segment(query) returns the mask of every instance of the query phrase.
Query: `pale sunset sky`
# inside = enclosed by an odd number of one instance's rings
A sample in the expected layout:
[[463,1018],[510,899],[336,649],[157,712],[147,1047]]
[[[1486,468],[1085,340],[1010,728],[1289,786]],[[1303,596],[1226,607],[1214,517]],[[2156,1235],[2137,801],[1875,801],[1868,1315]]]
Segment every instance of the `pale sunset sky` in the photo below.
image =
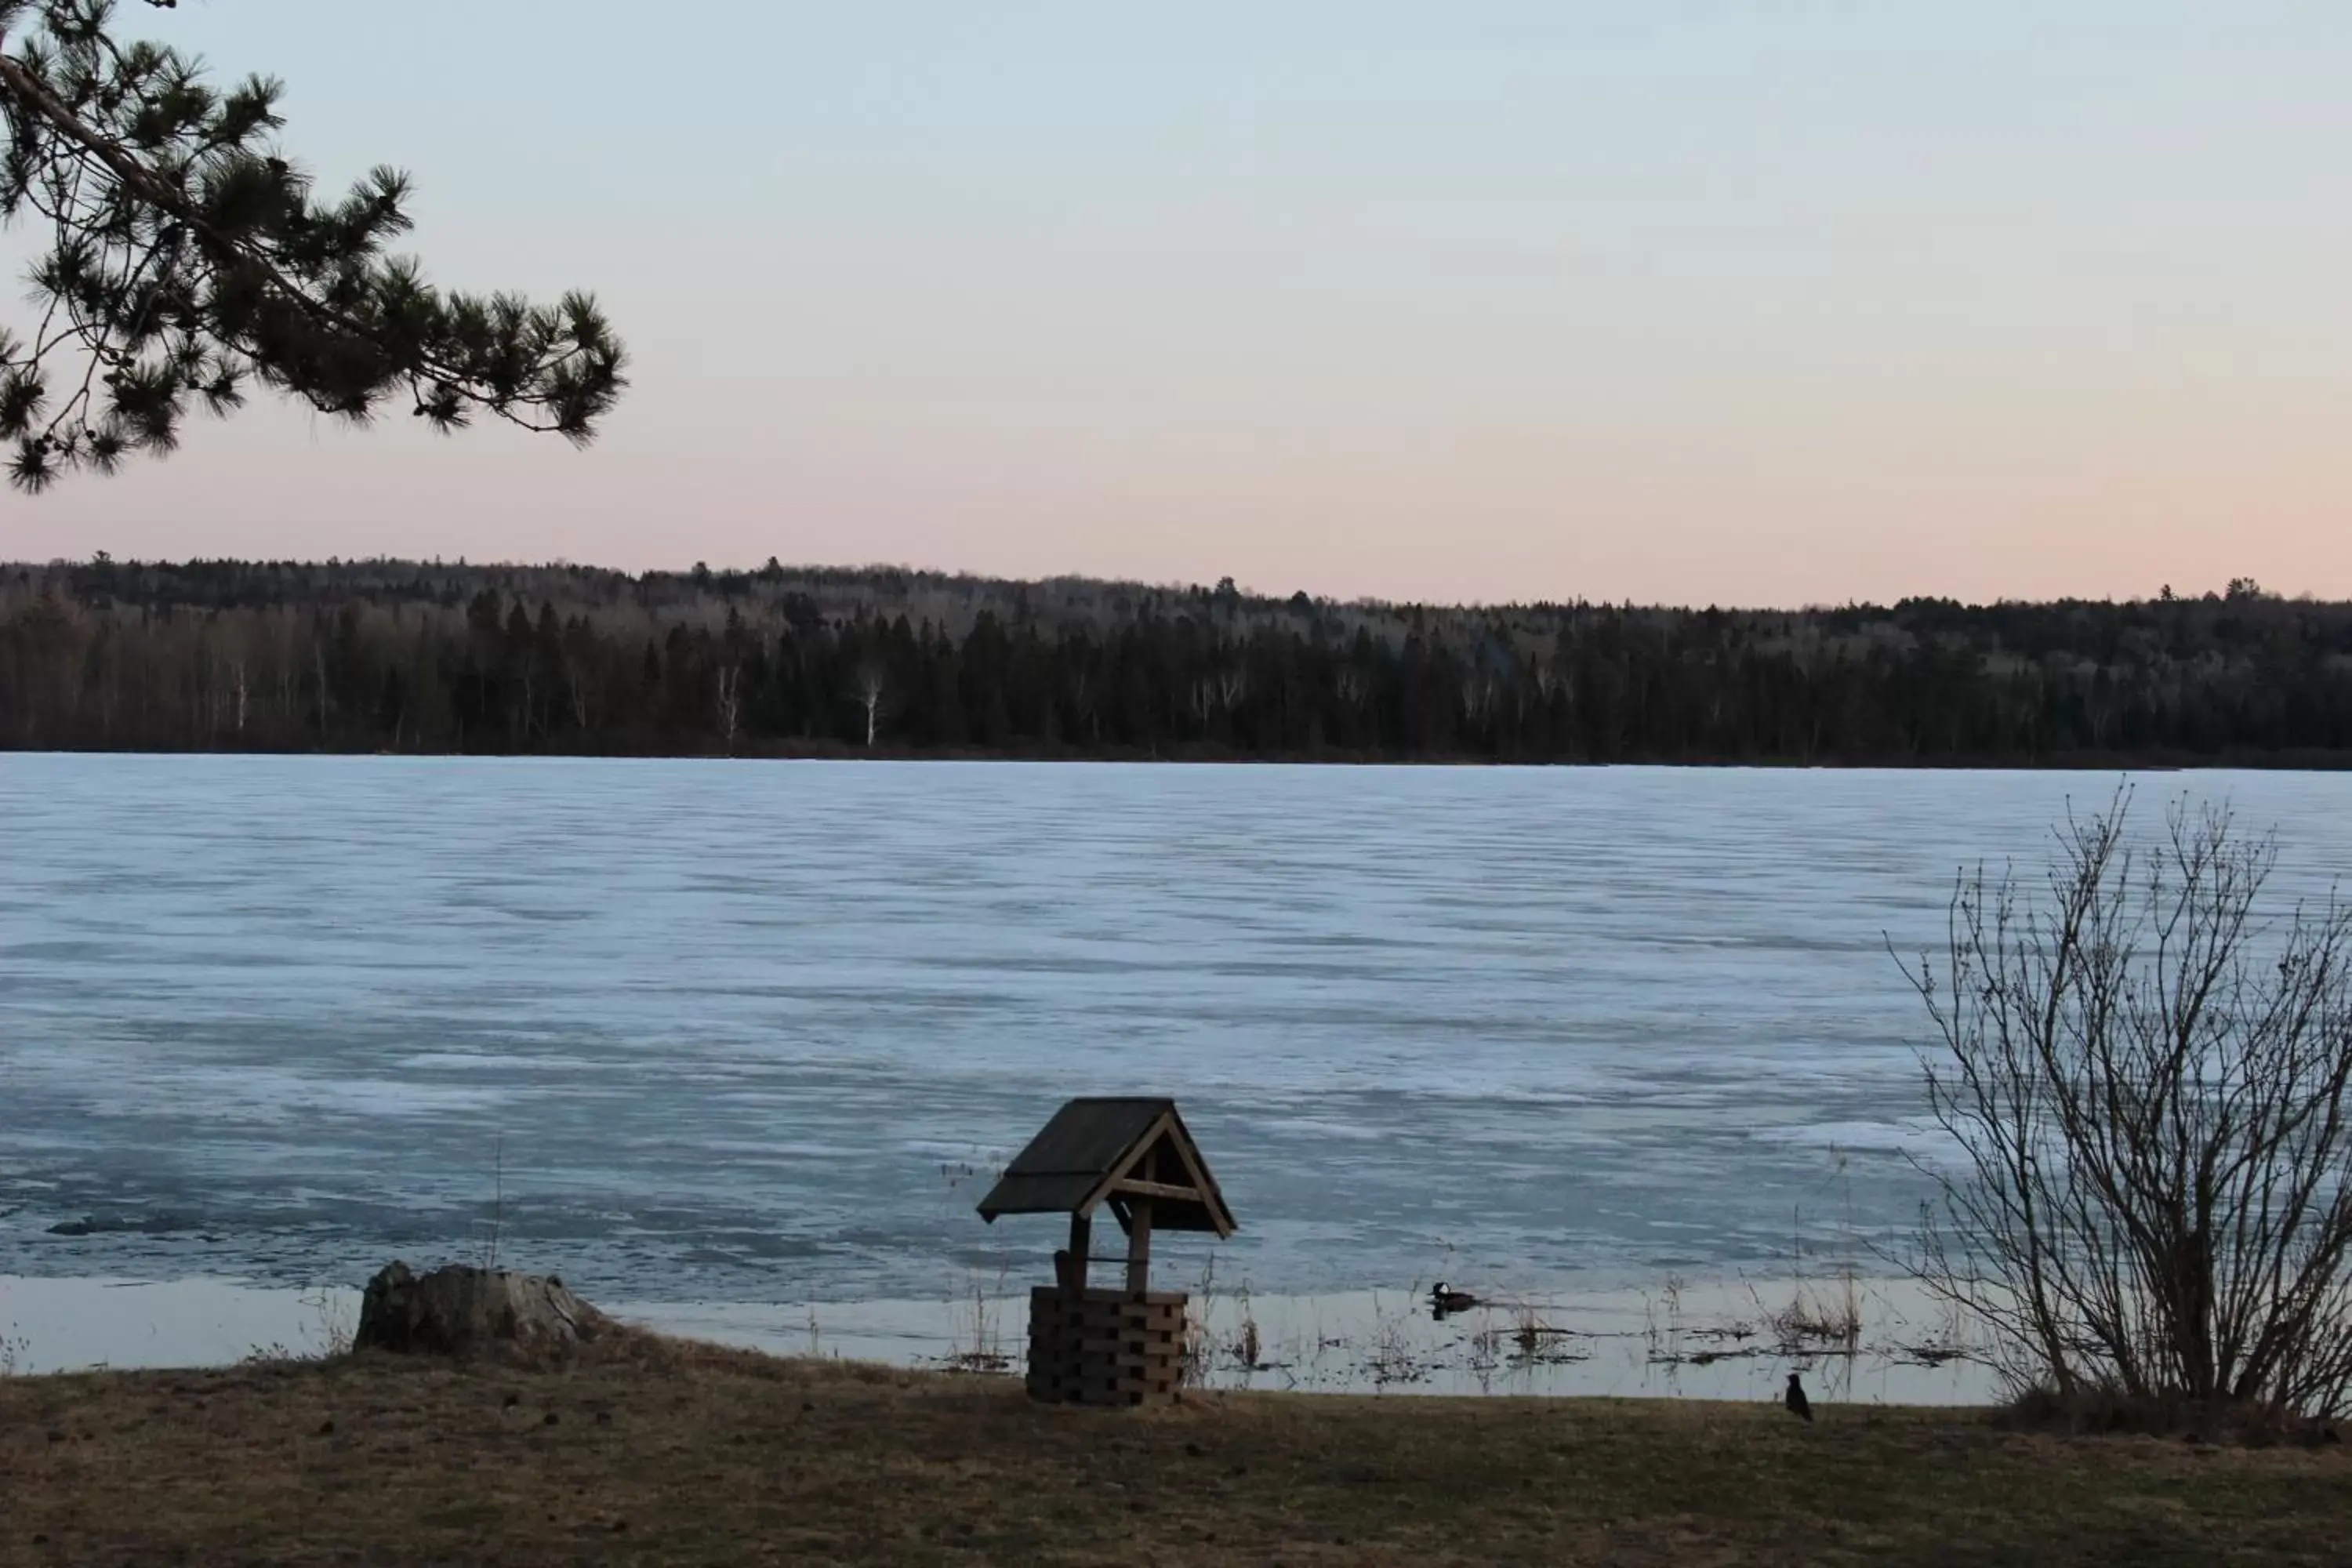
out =
[[[0,500],[0,557],[392,554],[651,566],[882,562],[1017,575],[1070,573],[1412,599],[1586,598],[1739,605],[2201,591],[2244,574],[2283,593],[2352,594],[2352,5],[2122,0],[1941,5],[1869,1],[1191,4],[621,4],[616,0],[184,0],[173,13],[126,3],[122,28],[288,80],[286,149],[332,187],[384,161],[416,175],[415,249],[446,285],[598,292],[633,350],[635,386],[590,452],[498,426],[436,438],[399,414],[361,434],[264,399],[228,424],[196,418],[175,458]],[[23,228],[0,242],[21,275]]]

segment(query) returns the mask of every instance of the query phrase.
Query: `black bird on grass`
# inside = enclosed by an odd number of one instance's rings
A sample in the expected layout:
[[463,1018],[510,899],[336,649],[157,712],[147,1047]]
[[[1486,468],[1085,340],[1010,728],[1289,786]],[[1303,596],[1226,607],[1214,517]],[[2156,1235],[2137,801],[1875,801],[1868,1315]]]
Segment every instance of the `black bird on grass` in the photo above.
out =
[[1793,1415],[1809,1423],[1812,1423],[1813,1417],[1809,1399],[1801,1385],[1799,1374],[1793,1372],[1789,1374],[1784,1401],[1786,1408]]

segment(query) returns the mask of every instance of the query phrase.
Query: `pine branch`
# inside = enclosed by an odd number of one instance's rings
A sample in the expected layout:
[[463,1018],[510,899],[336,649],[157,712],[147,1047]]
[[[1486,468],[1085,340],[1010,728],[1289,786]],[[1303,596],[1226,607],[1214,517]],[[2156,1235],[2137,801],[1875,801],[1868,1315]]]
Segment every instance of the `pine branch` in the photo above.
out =
[[[513,296],[440,295],[409,258],[385,256],[383,242],[408,230],[406,175],[379,167],[331,207],[313,203],[308,178],[261,138],[278,130],[278,82],[253,78],[224,94],[205,86],[194,62],[153,43],[118,44],[109,34],[113,0],[0,0],[0,105],[9,134],[0,171],[0,219],[30,207],[51,229],[52,247],[33,279],[47,303],[29,348],[0,332],[0,438],[16,442],[13,482],[35,491],[78,466],[110,471],[126,450],[169,451],[192,395],[220,415],[242,405],[241,383],[255,378],[329,414],[366,423],[387,394],[406,390],[415,413],[446,432],[467,426],[477,411],[585,445],[625,386],[625,352],[591,296],[574,293],[546,308]],[[78,386],[52,409],[45,367],[51,352],[77,342],[89,360]],[[5,48],[9,26],[30,13],[39,20],[13,57]]]

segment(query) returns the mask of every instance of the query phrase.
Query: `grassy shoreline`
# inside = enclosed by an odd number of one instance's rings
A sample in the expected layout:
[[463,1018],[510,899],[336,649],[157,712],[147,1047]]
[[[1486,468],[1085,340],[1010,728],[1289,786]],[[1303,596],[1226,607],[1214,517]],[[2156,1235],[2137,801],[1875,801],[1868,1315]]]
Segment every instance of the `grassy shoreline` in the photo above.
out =
[[2149,1438],[2073,1438],[2000,1431],[1983,1411],[1824,1405],[1810,1427],[1767,1404],[1204,1393],[1167,1412],[1114,1413],[1035,1406],[1013,1380],[797,1360],[651,1340],[632,1353],[550,1372],[363,1357],[225,1369],[0,1379],[0,1564],[101,1562],[543,1562],[1775,1563],[2336,1562],[2352,1525],[2352,1458],[2343,1447],[2241,1449]]

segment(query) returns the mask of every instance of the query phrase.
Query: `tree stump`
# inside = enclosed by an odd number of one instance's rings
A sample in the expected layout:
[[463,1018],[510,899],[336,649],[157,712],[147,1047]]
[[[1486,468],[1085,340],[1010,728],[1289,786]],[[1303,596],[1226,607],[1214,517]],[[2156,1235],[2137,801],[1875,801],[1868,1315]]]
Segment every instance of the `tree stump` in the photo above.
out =
[[561,1356],[616,1330],[614,1321],[568,1290],[560,1279],[452,1265],[420,1277],[397,1260],[382,1270],[366,1285],[353,1349],[459,1356]]

